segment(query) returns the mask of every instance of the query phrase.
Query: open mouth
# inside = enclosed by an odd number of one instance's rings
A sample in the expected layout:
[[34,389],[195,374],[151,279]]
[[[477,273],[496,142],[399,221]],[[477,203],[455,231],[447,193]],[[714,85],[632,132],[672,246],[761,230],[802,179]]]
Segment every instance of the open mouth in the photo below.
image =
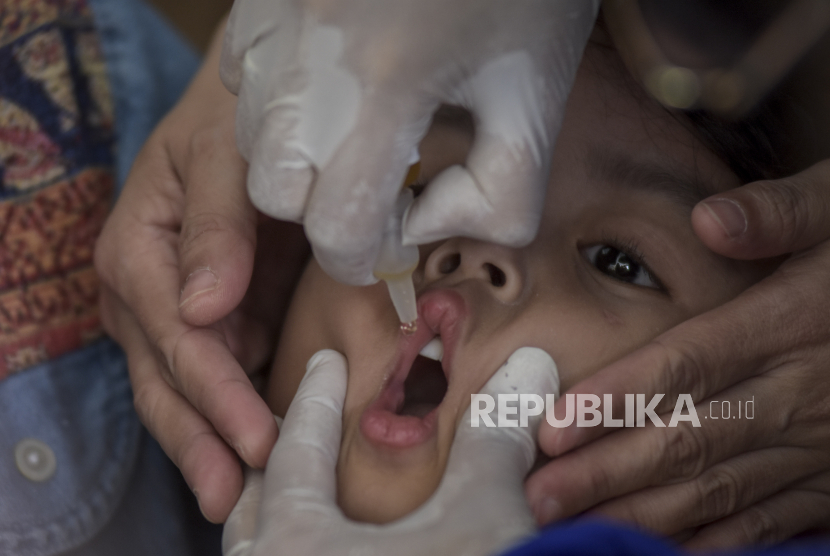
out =
[[440,405],[447,391],[448,382],[441,362],[420,354],[416,358],[404,383],[404,396],[403,403],[396,413],[403,416],[412,416],[423,418]]
[[441,345],[438,336],[427,341],[428,335],[415,345],[407,346],[399,360],[394,373],[390,377],[375,401],[367,408],[361,420],[361,427],[365,436],[379,444],[391,447],[403,448],[422,443],[432,436],[436,429],[437,411],[448,389],[448,379],[441,361],[429,357],[429,350],[425,347],[416,353],[417,345],[424,344],[430,346]]
[[[364,411],[360,425],[364,437],[378,445],[395,448],[405,448],[424,443],[436,434],[438,413],[448,389],[452,374],[449,362],[457,336],[457,326],[464,312],[463,300],[457,294],[437,293],[419,300],[419,328],[414,335],[400,340],[398,357],[395,366],[377,397]],[[448,351],[448,358],[443,358],[445,343]]]

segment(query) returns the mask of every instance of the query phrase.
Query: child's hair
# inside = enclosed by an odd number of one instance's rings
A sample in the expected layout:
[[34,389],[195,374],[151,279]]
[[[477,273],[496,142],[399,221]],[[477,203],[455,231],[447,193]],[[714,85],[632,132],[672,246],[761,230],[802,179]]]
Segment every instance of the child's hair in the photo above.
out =
[[[729,166],[743,184],[764,179],[777,179],[793,174],[798,170],[792,143],[788,131],[788,118],[792,118],[793,107],[791,99],[779,88],[767,97],[746,116],[738,120],[727,119],[699,110],[664,109],[680,122],[708,148]],[[611,43],[601,10],[596,25],[601,40],[590,42],[585,53],[587,61],[615,83],[626,88],[634,97],[644,102],[651,97],[629,72],[615,47]],[[592,57],[592,52],[601,55]]]
[[736,121],[724,119],[702,111],[689,111],[681,113],[678,117],[687,120],[693,133],[708,147],[725,162],[743,183],[766,179],[778,179],[795,173],[797,169],[792,152],[791,141],[787,132],[786,117],[788,106],[785,96],[773,94],[762,102],[749,116]]

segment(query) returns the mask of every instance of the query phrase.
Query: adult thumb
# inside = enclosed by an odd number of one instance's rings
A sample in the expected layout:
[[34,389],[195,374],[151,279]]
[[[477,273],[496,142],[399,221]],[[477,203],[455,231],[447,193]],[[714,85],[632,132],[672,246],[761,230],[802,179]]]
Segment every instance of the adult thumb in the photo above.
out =
[[[501,368],[497,370],[477,395],[472,397],[472,402],[459,423],[441,489],[446,490],[446,485],[470,480],[487,481],[492,485],[512,470],[518,470],[520,481],[532,465],[536,456],[536,438],[539,426],[543,418],[544,401],[546,394],[558,395],[560,381],[557,366],[549,354],[539,348],[523,347],[515,351]],[[498,415],[504,408],[500,398],[505,395],[504,401],[519,402],[523,407],[514,407],[508,411],[514,416]],[[472,414],[482,414],[480,401],[487,401],[484,412],[495,416],[495,421],[488,417],[481,423]],[[528,395],[536,395],[533,412],[529,412]],[[464,489],[456,489],[460,494]]]
[[710,197],[699,203],[692,212],[692,225],[697,235],[712,251],[734,259],[751,260],[773,257],[810,248],[830,237],[830,160],[819,163],[796,175],[778,180],[754,182],[733,190]]
[[185,199],[179,242],[179,263],[180,283],[179,312],[183,320],[194,326],[206,326],[224,317],[240,303],[248,287],[253,269],[256,244],[257,213],[247,196],[245,181],[247,166],[234,147],[232,125],[223,133],[207,133],[195,142],[194,153],[184,177]]

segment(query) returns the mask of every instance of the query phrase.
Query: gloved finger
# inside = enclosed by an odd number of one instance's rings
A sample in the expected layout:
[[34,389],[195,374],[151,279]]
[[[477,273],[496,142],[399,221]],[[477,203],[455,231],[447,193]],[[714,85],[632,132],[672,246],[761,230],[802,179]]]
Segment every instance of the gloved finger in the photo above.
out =
[[671,485],[649,488],[620,497],[594,507],[591,512],[615,520],[631,522],[657,533],[665,535],[673,535],[688,529],[693,530],[701,526],[730,516],[783,490],[825,468],[827,464],[801,448],[777,447],[743,454],[713,466],[693,480]]
[[[339,281],[354,285],[366,285],[378,281],[372,274],[381,237],[389,215],[392,211],[412,157],[413,150],[428,128],[430,111],[412,112],[405,107],[385,106],[390,103],[407,101],[372,97],[363,101],[353,129],[334,153],[330,163],[318,165],[321,169],[306,207],[304,226],[316,259],[324,271]],[[371,161],[366,160],[366,153],[372,153]]]
[[[306,22],[292,26],[285,24],[246,54],[245,71],[240,92],[237,136],[241,152],[250,162],[248,182],[249,193],[254,204],[261,211],[275,218],[297,222],[302,222],[310,201],[309,196],[318,172],[323,175],[334,173],[332,180],[336,189],[354,188],[361,183],[349,181],[349,176],[327,168],[345,140],[367,126],[358,121],[361,104],[361,87],[353,75],[342,66],[341,59],[342,37],[333,29]],[[361,151],[362,157],[350,162],[349,167],[366,167],[365,152],[373,152],[373,160],[384,160],[374,151]],[[301,16],[293,14],[300,22]]]
[[318,352],[309,360],[306,373],[288,410],[280,432],[280,437],[271,454],[266,471],[263,515],[274,515],[271,511],[285,510],[285,497],[313,502],[335,510],[336,486],[335,468],[339,455],[342,421],[342,412],[347,380],[347,362],[341,354],[332,350],[323,350]]
[[250,281],[255,252],[257,215],[247,196],[245,181],[247,166],[236,150],[232,117],[226,117],[221,129],[212,129],[195,133],[190,140],[189,162],[181,173],[185,188],[184,212],[179,239],[179,264],[180,282],[179,311],[184,321],[197,326],[212,324],[226,315],[238,305],[243,297]]
[[255,537],[257,520],[261,502],[261,498],[264,481],[264,472],[245,466],[244,473],[244,485],[239,499],[225,522],[222,535],[222,556],[242,556],[248,554],[252,551]]
[[[500,135],[514,131],[477,129],[474,142],[465,166],[451,166],[432,179],[407,212],[404,223],[404,238],[406,243],[423,244],[457,236],[468,237],[515,247],[523,246],[532,240],[538,228],[547,184],[551,138],[540,122],[530,128],[529,137],[515,138],[515,146]],[[511,113],[522,111],[513,106],[505,108]],[[559,132],[557,128],[551,131],[554,135]],[[522,119],[523,114],[512,114]],[[515,81],[516,76],[505,77]],[[540,102],[536,99],[529,102]]]
[[197,497],[201,511],[208,520],[217,523],[224,521],[236,501],[242,486],[241,470],[236,456],[203,416],[164,380],[159,369],[159,362],[134,318],[120,307],[114,311],[118,301],[112,293],[103,292],[102,306],[108,330],[112,330],[127,354],[131,382],[134,393],[136,410],[141,420],[166,453],[181,471],[186,481]]
[[[405,243],[427,243],[455,236],[462,236],[517,247],[528,244],[536,236],[550,171],[550,157],[562,124],[565,106],[583,50],[591,31],[599,2],[573,4],[551,3],[550,35],[570,48],[549,48],[543,68],[538,67],[539,62],[521,50],[498,57],[458,87],[458,101],[469,108],[476,117],[476,131],[473,146],[464,167],[454,165],[435,177],[409,210],[404,225]],[[510,85],[509,95],[505,91],[505,83]]]
[[[497,405],[499,395],[530,394],[542,397],[533,404],[525,403],[539,412],[529,411],[526,426],[502,427],[471,426],[472,407],[466,411],[458,426],[444,475],[438,488],[430,500],[401,524],[406,525],[420,522],[439,523],[447,519],[446,515],[453,515],[459,525],[455,528],[463,546],[472,543],[471,534],[465,532],[470,523],[493,523],[499,526],[475,531],[475,542],[481,547],[489,547],[487,553],[510,545],[534,530],[533,517],[522,495],[522,482],[536,456],[535,437],[538,423],[542,418],[545,394],[558,394],[559,378],[555,363],[547,353],[537,348],[524,347],[515,351],[507,361],[488,381],[478,394],[492,397]],[[494,425],[499,422],[493,411]]]
[[466,490],[458,485],[487,484],[495,488],[495,484],[505,484],[519,492],[522,480],[534,462],[536,455],[535,435],[539,424],[544,417],[542,410],[546,394],[558,395],[559,377],[555,362],[546,352],[538,348],[523,347],[515,351],[506,362],[487,382],[478,394],[491,397],[499,409],[499,396],[516,396],[516,403],[521,401],[520,395],[536,395],[542,403],[538,406],[525,401],[529,409],[526,426],[522,426],[517,414],[507,418],[514,422],[515,426],[500,426],[495,410],[492,414],[494,427],[487,426],[482,422],[473,427],[472,418],[473,406],[467,409],[458,426],[444,477],[436,495],[438,499],[455,496],[468,496]]
[[814,480],[821,483],[823,488],[814,488],[806,483],[804,487],[785,490],[734,515],[703,527],[683,546],[692,550],[704,550],[736,548],[751,545],[770,545],[789,539],[800,533],[816,529],[826,530],[830,517],[830,496],[826,488],[828,477],[826,473]]
[[[276,25],[283,25],[290,28],[291,16],[295,2],[287,1],[276,2],[265,0],[236,0],[233,4],[227,22],[220,63],[220,76],[224,84],[231,93],[238,94],[245,67],[245,54],[253,45],[272,33]],[[279,55],[279,51],[275,51],[274,55]]]
[[[247,181],[247,190],[253,204],[262,212],[274,218],[301,223],[312,186],[316,177],[316,170],[311,161],[299,146],[299,142],[296,136],[296,117],[295,108],[284,104],[276,104],[265,114],[250,147],[250,164]],[[240,138],[240,144],[244,144],[244,138]]]
[[692,214],[692,225],[699,238],[712,250],[727,257],[744,260],[767,258],[807,249],[830,238],[830,161],[823,161],[792,177],[773,181],[759,181],[710,197],[697,205]]
[[[776,395],[781,385],[766,385],[757,380],[745,387],[754,393],[757,403],[766,409],[750,419],[710,419],[708,403],[702,403],[694,408],[700,426],[679,420],[672,425],[672,412],[657,416],[663,427],[658,427],[648,418],[644,427],[627,428],[599,439],[553,460],[529,478],[525,486],[529,502],[541,524],[571,516],[602,502],[650,486],[668,484],[695,478],[715,464],[742,453],[772,445],[781,439],[768,431],[775,430]],[[736,411],[741,397],[725,398]],[[685,405],[678,404],[681,414],[692,414]]]

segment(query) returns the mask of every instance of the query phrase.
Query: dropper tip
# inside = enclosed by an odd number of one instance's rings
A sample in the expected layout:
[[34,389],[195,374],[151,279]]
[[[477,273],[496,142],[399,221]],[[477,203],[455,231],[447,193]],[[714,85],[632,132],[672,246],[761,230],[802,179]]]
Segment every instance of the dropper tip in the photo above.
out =
[[401,333],[406,336],[410,336],[417,331],[417,320],[409,322],[402,322],[400,326]]

